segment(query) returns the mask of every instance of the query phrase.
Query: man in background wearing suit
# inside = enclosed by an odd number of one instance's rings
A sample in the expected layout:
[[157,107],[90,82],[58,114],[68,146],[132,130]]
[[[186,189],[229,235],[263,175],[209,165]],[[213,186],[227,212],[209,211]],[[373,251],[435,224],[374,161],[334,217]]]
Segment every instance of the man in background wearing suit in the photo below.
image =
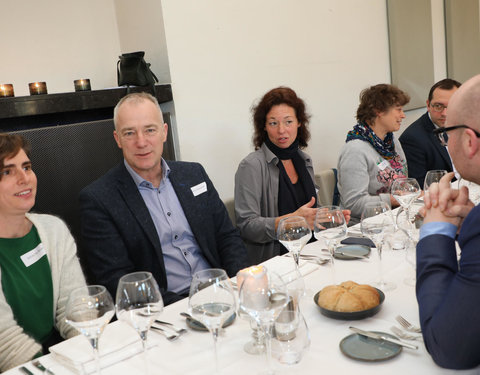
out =
[[224,205],[202,166],[198,163],[166,161],[162,158],[163,146],[167,136],[167,127],[157,100],[148,93],[133,93],[122,98],[114,109],[115,139],[124,156],[124,162],[113,168],[99,179],[82,190],[80,196],[84,263],[93,277],[92,282],[105,285],[111,294],[115,295],[119,278],[128,273],[138,271],[150,271],[160,285],[165,305],[188,295],[192,275],[199,270],[215,267],[225,269],[229,276],[233,276],[241,269],[247,266],[246,250],[237,229],[232,225]]
[[449,99],[461,84],[454,80],[448,78],[435,83],[431,88],[426,102],[427,106],[427,112],[409,126],[402,134],[399,139],[407,159],[408,171],[408,176],[416,179],[422,189],[427,171],[432,170],[445,170],[450,173],[453,169],[450,157],[446,148],[440,144],[438,138],[431,133],[435,128],[444,127],[446,118]]
[[[439,183],[431,184],[425,196],[424,223],[420,231],[420,240],[417,246],[417,278],[416,289],[421,326],[425,344],[427,349],[436,363],[443,367],[458,369],[473,368],[480,364],[480,206],[474,206],[468,197],[468,189],[464,186],[459,190],[452,189],[450,182],[454,173],[448,173]],[[480,76],[475,76],[463,84],[451,98],[445,127],[436,131],[440,133],[448,133],[448,148],[454,164],[462,178],[480,184],[480,88]],[[455,240],[457,232],[461,256],[458,262]]]

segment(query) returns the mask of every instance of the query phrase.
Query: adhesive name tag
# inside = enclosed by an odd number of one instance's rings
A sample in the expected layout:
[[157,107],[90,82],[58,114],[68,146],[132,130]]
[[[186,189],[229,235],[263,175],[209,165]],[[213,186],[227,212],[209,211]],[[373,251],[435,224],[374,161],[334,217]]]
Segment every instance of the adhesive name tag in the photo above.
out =
[[203,182],[199,184],[192,187],[191,188],[192,192],[194,196],[197,196],[201,194],[206,192],[207,191],[207,187],[206,182]]
[[381,170],[383,170],[389,166],[389,162],[387,160],[383,160],[382,162],[378,164],[378,168]]
[[40,243],[37,247],[30,251],[26,253],[20,257],[26,267],[28,267],[37,262],[42,256],[46,255],[45,248],[44,250],[43,244]]

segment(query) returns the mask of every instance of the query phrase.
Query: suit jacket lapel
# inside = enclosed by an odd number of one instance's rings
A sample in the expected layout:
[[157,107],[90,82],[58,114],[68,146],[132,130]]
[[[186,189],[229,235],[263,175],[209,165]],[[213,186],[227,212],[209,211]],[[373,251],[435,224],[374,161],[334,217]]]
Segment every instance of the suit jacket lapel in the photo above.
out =
[[429,117],[428,112],[425,114],[426,118],[425,120],[427,130],[432,142],[439,153],[444,160],[450,167],[452,170],[452,165],[450,157],[445,147],[441,145],[441,144],[437,137],[433,134],[433,130],[435,129],[435,126]]

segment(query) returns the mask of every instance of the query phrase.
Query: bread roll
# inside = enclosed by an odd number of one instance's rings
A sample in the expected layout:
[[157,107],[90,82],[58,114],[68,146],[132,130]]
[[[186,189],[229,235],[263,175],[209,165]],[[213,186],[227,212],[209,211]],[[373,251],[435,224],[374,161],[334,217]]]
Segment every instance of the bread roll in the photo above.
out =
[[368,285],[361,285],[351,281],[346,281],[339,285],[331,285],[323,288],[319,294],[318,301],[319,306],[332,311],[345,312],[355,312],[370,309],[376,306],[380,303],[380,297],[378,291],[374,288]]

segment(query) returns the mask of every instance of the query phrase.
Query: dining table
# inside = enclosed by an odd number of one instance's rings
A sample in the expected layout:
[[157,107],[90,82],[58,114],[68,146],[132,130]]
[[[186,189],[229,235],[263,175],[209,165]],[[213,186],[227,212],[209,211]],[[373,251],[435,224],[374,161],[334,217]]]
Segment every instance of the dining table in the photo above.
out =
[[[310,336],[310,346],[298,364],[284,365],[274,360],[275,369],[280,374],[317,374],[321,373],[382,375],[387,374],[480,374],[480,368],[458,371],[443,369],[434,363],[421,340],[407,341],[418,346],[417,350],[405,348],[398,355],[383,361],[363,361],[350,358],[341,351],[340,344],[343,339],[354,333],[348,328],[352,325],[361,329],[392,333],[391,326],[400,327],[395,318],[400,315],[415,325],[419,325],[419,315],[414,286],[407,284],[406,279],[414,277],[414,267],[406,260],[406,249],[395,250],[386,244],[382,253],[383,276],[385,280],[396,284],[396,288],[385,292],[385,298],[379,310],[375,315],[359,320],[339,320],[324,315],[314,300],[315,294],[326,286],[351,280],[360,284],[371,284],[379,280],[379,261],[376,249],[372,248],[367,259],[340,259],[320,264],[311,259],[300,259],[299,268],[305,283],[305,291],[299,302],[300,310],[307,324]],[[137,331],[118,320],[109,324],[99,340],[103,375],[152,374],[215,374],[215,367],[212,335],[208,332],[190,329],[181,313],[188,311],[188,297],[165,307],[158,318],[187,329],[187,333],[172,341],[168,340],[156,330],[149,330],[148,337],[150,346],[145,357]],[[267,371],[266,355],[252,355],[245,352],[244,345],[253,338],[249,320],[238,315],[233,323],[221,331],[217,345],[220,373],[234,375],[257,374]],[[67,366],[51,353],[39,358],[40,362],[56,375],[77,375],[83,371]],[[295,271],[294,259],[287,254],[267,260],[263,265],[283,276]],[[323,241],[319,240],[306,244],[301,253],[326,258],[330,256]],[[85,355],[91,357],[91,349],[85,337],[80,336],[62,342],[63,348],[82,346]],[[131,351],[115,360],[111,352],[107,361],[109,346],[128,344]],[[30,362],[23,365],[34,374],[42,373]],[[349,235],[361,238],[358,226],[350,229]],[[4,373],[9,375],[22,374],[17,366]],[[83,373],[93,371],[92,367]]]

